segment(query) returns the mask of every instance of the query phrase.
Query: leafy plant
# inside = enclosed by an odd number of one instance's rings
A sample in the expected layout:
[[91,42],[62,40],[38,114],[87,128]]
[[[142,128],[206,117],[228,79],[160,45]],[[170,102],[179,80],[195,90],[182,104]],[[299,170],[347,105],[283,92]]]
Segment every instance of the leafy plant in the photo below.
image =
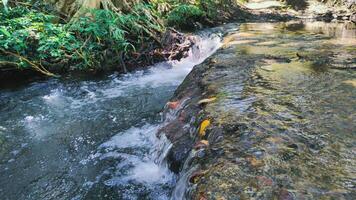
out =
[[194,22],[199,21],[207,14],[198,7],[194,5],[184,4],[180,4],[180,5],[173,9],[168,15],[167,19],[168,25],[173,26],[181,27],[182,28],[187,27],[191,27]]
[[[52,66],[59,65],[64,69],[98,69],[109,60],[113,63],[122,62],[125,56],[133,52],[144,43],[151,41],[159,42],[158,35],[164,31],[164,27],[149,5],[137,4],[130,13],[126,14],[118,13],[107,10],[90,10],[91,15],[86,17],[81,17],[71,23],[67,24],[58,23],[56,16],[50,14],[46,14],[33,9],[22,7],[13,8],[7,12],[1,12],[0,17],[0,60],[15,62],[18,68],[28,68],[45,64],[50,71]],[[29,60],[32,64],[25,61]]]
[[130,6],[120,11],[105,9],[84,10],[85,15],[77,16],[68,23],[61,16],[51,4],[47,4],[42,1],[10,1],[8,7],[0,6],[0,66],[9,65],[21,69],[33,69],[47,75],[54,75],[49,71],[66,70],[93,70],[105,68],[109,68],[113,65],[123,65],[126,72],[125,61],[130,60],[135,54],[135,59],[141,55],[146,55],[152,52],[155,48],[160,47],[160,38],[166,30],[167,25],[182,28],[192,27],[194,23],[203,21],[216,15],[216,6],[223,6],[233,0],[172,0],[128,1]]

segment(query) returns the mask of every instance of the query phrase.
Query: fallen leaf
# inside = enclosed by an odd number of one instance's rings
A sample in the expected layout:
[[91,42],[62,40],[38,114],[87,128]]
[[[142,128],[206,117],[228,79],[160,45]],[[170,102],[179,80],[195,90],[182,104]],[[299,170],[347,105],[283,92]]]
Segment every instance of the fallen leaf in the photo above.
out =
[[209,145],[209,141],[205,140],[203,140],[199,141],[207,146]]
[[212,97],[212,98],[203,99],[198,102],[198,105],[210,103],[216,100],[217,98],[216,97]]
[[200,192],[199,195],[198,200],[207,200],[206,194],[204,192]]
[[189,179],[189,182],[193,183],[197,183],[198,179],[199,179],[208,172],[206,171],[195,171],[197,172],[193,172]]
[[210,121],[211,120],[207,119],[205,120],[201,123],[199,131],[199,135],[200,137],[204,137],[205,136],[207,127],[210,125]]
[[251,166],[256,167],[260,167],[264,165],[264,162],[261,160],[259,160],[254,157],[249,157],[246,159],[250,162]]
[[198,141],[194,146],[194,149],[198,149],[207,147],[209,144],[210,143],[206,140],[200,140],[202,141]]
[[179,106],[179,102],[177,101],[173,102],[168,102],[167,105],[170,109],[175,109]]

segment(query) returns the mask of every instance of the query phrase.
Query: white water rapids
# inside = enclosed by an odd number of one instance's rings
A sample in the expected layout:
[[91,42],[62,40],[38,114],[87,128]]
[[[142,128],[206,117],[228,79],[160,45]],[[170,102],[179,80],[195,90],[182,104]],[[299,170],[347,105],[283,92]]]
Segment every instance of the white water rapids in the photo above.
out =
[[9,199],[104,199],[110,198],[121,199],[169,199],[176,181],[176,176],[168,169],[165,157],[171,146],[169,142],[165,137],[157,138],[156,134],[162,123],[159,112],[172,95],[174,91],[194,66],[202,62],[220,47],[220,35],[203,32],[201,36],[197,36],[197,43],[190,50],[187,56],[179,61],[163,62],[144,70],[138,71],[124,75],[115,74],[94,80],[64,80],[54,79],[33,83],[27,86],[10,90],[4,90],[0,92],[0,145],[0,196]]

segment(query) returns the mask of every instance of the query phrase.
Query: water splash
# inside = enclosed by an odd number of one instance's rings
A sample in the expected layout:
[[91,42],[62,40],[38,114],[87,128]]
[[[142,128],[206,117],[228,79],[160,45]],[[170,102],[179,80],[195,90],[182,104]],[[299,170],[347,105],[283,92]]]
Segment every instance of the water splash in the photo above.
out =
[[[159,199],[168,199],[169,191],[164,191],[173,187],[176,177],[168,168],[165,158],[171,146],[170,142],[163,136],[157,139],[156,134],[160,126],[151,124],[146,124],[140,127],[133,127],[112,137],[112,138],[98,147],[97,153],[90,155],[87,160],[82,160],[81,163],[85,165],[89,162],[94,162],[98,163],[105,162],[109,160],[116,160],[118,162],[113,170],[114,171],[109,179],[104,180],[104,184],[110,187],[122,187],[134,184],[143,186],[153,194],[158,191],[159,196],[152,196],[153,199],[161,198]],[[107,173],[105,169],[102,175]],[[162,189],[163,187],[167,189]]]
[[107,88],[102,91],[103,96],[109,98],[113,98],[127,94],[124,92],[126,88],[131,87],[129,88],[135,87],[139,89],[143,87],[148,87],[155,88],[165,86],[178,86],[195,65],[202,63],[205,59],[214,53],[221,45],[221,39],[219,35],[213,35],[208,38],[197,37],[196,45],[191,48],[188,53],[188,56],[184,58],[179,61],[172,61],[159,63],[155,65],[147,70],[138,71],[134,73],[121,76],[116,76],[113,80],[111,87]]
[[[100,82],[88,81],[82,82],[78,89],[81,94],[79,98],[74,98],[72,92],[73,88],[65,89],[53,89],[50,93],[43,96],[43,100],[49,105],[57,106],[62,106],[68,101],[72,110],[86,105],[106,101],[106,100],[120,97],[124,97],[137,94],[144,88],[153,90],[157,88],[168,87],[175,87],[179,85],[194,66],[200,64],[208,57],[214,53],[221,45],[221,37],[217,34],[213,34],[209,36],[196,36],[196,43],[189,51],[187,57],[183,58],[179,61],[174,61],[162,62],[154,65],[145,70],[140,70],[132,73],[121,75],[116,74],[110,75],[108,79]],[[98,90],[92,90],[99,85],[103,86]]]

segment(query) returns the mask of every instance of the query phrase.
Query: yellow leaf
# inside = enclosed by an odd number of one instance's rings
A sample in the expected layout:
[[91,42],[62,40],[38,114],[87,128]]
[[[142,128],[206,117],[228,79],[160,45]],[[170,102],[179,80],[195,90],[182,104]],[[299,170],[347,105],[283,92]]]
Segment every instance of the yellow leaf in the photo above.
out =
[[256,159],[255,157],[248,157],[247,159],[253,167],[260,167],[264,165],[264,162],[261,160]]
[[212,97],[212,98],[203,99],[198,102],[198,105],[202,104],[206,104],[212,102],[216,100],[216,97]]
[[208,146],[209,144],[210,143],[206,140],[201,140],[200,142],[205,145]]
[[210,120],[207,119],[205,120],[201,123],[199,131],[199,135],[200,137],[204,137],[205,135],[206,128],[210,125]]
[[206,148],[209,144],[210,143],[206,140],[202,140],[198,142],[194,145],[194,149],[197,149]]

